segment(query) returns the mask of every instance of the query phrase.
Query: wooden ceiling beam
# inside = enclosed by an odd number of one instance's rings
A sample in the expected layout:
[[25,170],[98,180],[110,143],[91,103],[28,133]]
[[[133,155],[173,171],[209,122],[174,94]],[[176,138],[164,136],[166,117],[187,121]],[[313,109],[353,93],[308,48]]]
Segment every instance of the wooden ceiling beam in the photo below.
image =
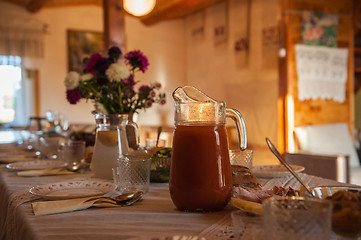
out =
[[37,12],[44,6],[47,1],[48,0],[32,0],[28,2],[25,7],[26,9],[27,10],[32,13],[36,13]]
[[188,15],[204,9],[212,5],[222,2],[227,0],[165,0],[167,1],[162,0],[158,0],[155,9],[149,14],[139,18],[146,25],[151,25],[157,23],[161,21],[175,19],[184,17]]

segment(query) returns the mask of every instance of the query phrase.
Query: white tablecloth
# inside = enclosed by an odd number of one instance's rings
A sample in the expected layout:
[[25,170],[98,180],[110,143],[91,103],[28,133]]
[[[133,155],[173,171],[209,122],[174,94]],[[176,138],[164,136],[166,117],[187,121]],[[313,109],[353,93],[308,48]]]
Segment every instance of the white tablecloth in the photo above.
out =
[[[33,186],[68,180],[78,177],[89,177],[85,174],[58,176],[50,176],[26,178],[19,176],[5,168],[5,164],[0,166],[0,239],[7,240],[46,240],[72,240],[100,240],[105,239],[109,240],[130,239],[151,239],[151,237],[182,235],[194,235],[203,236],[207,239],[233,239],[229,214],[236,209],[231,205],[227,206],[225,210],[217,212],[205,213],[183,212],[176,210],[170,198],[167,184],[151,184],[149,193],[145,195],[143,199],[132,206],[128,207],[100,208],[93,208],[81,211],[43,216],[34,216],[30,202],[24,202],[35,198],[27,191]],[[286,187],[291,186],[297,189],[301,188],[299,184],[292,176],[287,178],[260,179],[265,189],[277,185]],[[311,176],[301,173],[302,178],[312,187],[319,185],[343,185],[334,181]],[[242,239],[247,239],[251,234],[247,233]]]

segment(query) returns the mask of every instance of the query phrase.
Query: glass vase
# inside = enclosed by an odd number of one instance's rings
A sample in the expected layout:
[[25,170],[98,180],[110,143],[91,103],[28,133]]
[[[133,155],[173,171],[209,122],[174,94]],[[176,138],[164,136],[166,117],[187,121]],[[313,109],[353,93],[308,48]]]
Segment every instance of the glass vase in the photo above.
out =
[[113,177],[112,168],[117,168],[117,159],[120,155],[124,154],[128,154],[129,150],[128,138],[127,137],[126,128],[128,121],[128,114],[110,114],[106,115],[102,115],[103,119],[99,119],[98,115],[94,116],[96,120],[96,138],[93,153],[91,164],[91,169],[94,173],[94,177],[106,179],[112,179]]

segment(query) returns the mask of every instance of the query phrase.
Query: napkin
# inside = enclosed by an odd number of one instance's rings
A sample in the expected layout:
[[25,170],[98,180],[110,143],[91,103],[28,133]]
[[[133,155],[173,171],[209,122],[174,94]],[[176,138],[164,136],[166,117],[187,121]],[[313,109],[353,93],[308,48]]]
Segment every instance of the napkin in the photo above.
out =
[[115,202],[106,201],[106,199],[98,197],[91,197],[72,199],[52,201],[48,201],[32,202],[32,208],[35,216],[47,215],[52,214],[71,212],[73,211],[82,210],[89,208],[93,206],[98,207],[112,207],[117,206]]
[[27,177],[34,177],[45,176],[64,175],[68,175],[75,174],[77,173],[73,172],[63,169],[42,169],[38,170],[32,170],[18,171],[17,174],[18,176]]

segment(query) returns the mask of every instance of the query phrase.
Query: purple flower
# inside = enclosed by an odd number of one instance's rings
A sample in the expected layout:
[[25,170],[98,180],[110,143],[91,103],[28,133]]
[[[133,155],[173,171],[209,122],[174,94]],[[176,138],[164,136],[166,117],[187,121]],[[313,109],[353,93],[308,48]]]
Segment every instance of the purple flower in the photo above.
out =
[[137,68],[138,68],[144,73],[147,69],[149,65],[149,63],[147,57],[139,50],[129,51],[125,56],[125,59],[127,59],[134,69]]
[[94,75],[95,77],[96,73],[96,70],[94,68],[96,63],[99,59],[103,58],[101,54],[97,53],[96,54],[92,54],[89,59],[87,63],[86,68],[87,72],[88,72]]
[[97,72],[103,75],[105,74],[105,72],[112,63],[113,62],[109,59],[107,58],[102,58],[97,60],[94,67]]
[[110,48],[108,52],[109,57],[113,62],[117,62],[115,61],[118,60],[122,54],[122,52],[119,47],[115,46],[114,46]]
[[124,83],[128,85],[129,85],[129,86],[132,91],[135,84],[134,76],[133,75],[129,75],[128,79],[124,80]]
[[80,101],[80,100],[82,97],[81,93],[79,88],[77,88],[73,89],[69,90],[69,88],[66,92],[66,95],[67,99],[70,104],[75,104]]
[[152,89],[150,87],[146,85],[143,85],[139,87],[139,92],[148,92]]

